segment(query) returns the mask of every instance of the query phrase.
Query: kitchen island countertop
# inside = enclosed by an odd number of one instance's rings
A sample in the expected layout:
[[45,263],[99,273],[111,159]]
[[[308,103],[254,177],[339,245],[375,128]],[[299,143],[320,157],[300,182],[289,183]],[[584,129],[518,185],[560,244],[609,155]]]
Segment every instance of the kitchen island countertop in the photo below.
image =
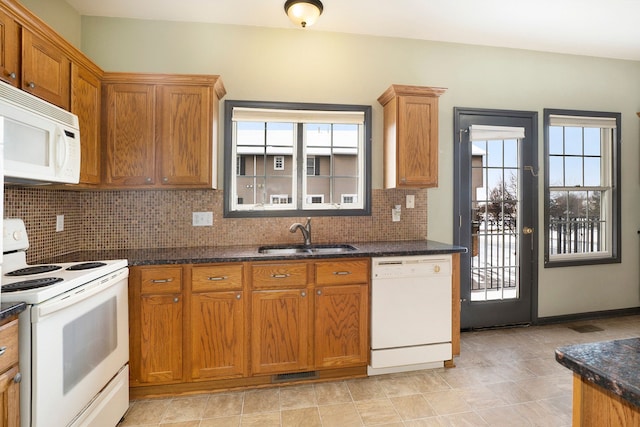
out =
[[556,349],[555,356],[559,363],[568,368],[588,382],[599,386],[633,405],[640,408],[640,337],[620,340],[580,344],[563,347]]
[[38,261],[40,263],[81,262],[114,259],[127,259],[130,266],[172,264],[189,264],[223,262],[232,262],[302,259],[341,258],[387,256],[432,255],[462,253],[468,251],[464,247],[427,240],[413,240],[411,241],[393,241],[348,243],[357,249],[349,252],[313,254],[265,254],[257,252],[260,245],[242,246],[198,247],[174,248],[124,249],[116,250],[80,251]]

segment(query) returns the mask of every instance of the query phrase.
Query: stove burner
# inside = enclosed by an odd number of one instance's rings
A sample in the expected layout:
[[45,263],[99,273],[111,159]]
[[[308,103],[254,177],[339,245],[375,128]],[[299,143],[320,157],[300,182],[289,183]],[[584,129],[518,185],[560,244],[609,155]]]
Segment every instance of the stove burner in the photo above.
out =
[[21,276],[37,274],[50,272],[55,271],[63,267],[56,265],[37,265],[35,266],[31,266],[19,269],[9,272],[4,275],[9,276]]
[[100,262],[85,262],[87,263],[82,263],[71,266],[66,269],[67,270],[73,271],[78,270],[84,270],[96,268],[101,267],[106,265],[106,263]]
[[2,285],[1,290],[3,292],[12,292],[33,289],[49,286],[63,281],[63,278],[51,277],[41,278],[22,281],[4,285]]

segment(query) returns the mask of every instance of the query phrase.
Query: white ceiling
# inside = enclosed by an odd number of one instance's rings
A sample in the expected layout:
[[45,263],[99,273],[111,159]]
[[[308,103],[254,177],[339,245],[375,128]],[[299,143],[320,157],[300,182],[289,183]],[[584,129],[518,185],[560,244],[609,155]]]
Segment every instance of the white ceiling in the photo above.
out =
[[[634,60],[640,60],[640,0],[323,0],[324,12],[315,25],[303,31],[327,31],[452,42]],[[67,0],[81,15],[137,18],[141,19],[204,22],[285,28],[294,28],[283,11],[284,0]]]

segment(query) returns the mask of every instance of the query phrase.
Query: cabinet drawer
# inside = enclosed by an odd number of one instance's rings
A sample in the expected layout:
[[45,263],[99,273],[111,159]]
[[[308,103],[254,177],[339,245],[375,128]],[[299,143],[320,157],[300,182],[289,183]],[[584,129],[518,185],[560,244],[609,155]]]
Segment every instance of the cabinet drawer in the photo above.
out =
[[141,293],[144,294],[171,293],[179,293],[182,289],[182,267],[173,267],[159,268],[141,269]]
[[307,285],[308,267],[307,263],[269,263],[267,264],[256,264],[252,265],[252,279],[254,288],[272,288],[295,287],[304,287]]
[[369,259],[363,259],[361,260],[340,261],[318,262],[315,265],[315,281],[316,285],[333,285],[346,284],[369,283]]
[[18,363],[18,321],[17,319],[0,327],[0,372],[4,371],[11,366]]
[[240,264],[236,265],[228,265],[204,266],[192,267],[192,291],[196,292],[226,290],[235,290],[242,289],[243,279],[243,265]]

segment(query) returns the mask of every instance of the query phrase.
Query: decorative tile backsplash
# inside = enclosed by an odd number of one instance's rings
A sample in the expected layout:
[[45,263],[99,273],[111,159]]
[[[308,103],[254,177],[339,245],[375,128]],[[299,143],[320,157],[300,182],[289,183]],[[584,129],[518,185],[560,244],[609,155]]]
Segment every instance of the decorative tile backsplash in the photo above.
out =
[[[28,262],[33,263],[41,259],[81,250],[245,245],[302,243],[302,235],[288,233],[289,226],[295,222],[304,222],[305,218],[290,217],[251,219],[223,218],[223,190],[149,190],[127,191],[75,191],[35,188],[5,187],[4,218],[16,217],[24,219],[30,242]],[[427,237],[427,190],[383,190],[372,190],[372,215],[353,217],[314,217],[312,221],[313,243],[350,243],[370,241],[417,240]],[[213,211],[214,227],[192,227],[192,215],[194,211]],[[391,207],[397,204],[402,205],[401,222],[391,222]],[[415,209],[405,209],[406,194],[415,194]],[[64,231],[55,232],[56,215],[64,215]]]

